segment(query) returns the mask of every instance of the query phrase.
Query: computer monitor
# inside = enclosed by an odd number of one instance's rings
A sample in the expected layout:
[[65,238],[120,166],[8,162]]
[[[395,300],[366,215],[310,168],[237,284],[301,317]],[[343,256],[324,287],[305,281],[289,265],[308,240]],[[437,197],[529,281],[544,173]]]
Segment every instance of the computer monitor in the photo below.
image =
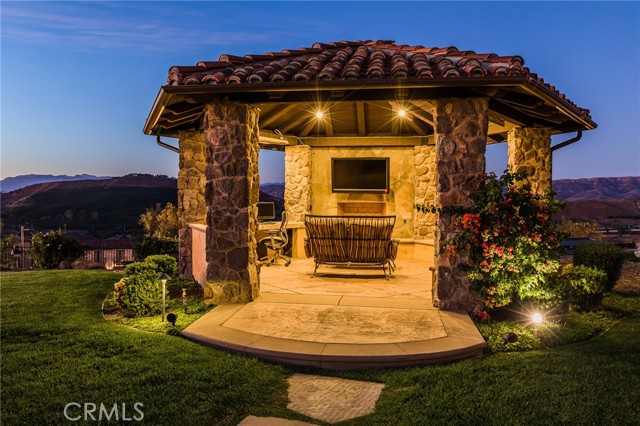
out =
[[258,221],[272,220],[276,219],[275,218],[275,202],[258,202]]

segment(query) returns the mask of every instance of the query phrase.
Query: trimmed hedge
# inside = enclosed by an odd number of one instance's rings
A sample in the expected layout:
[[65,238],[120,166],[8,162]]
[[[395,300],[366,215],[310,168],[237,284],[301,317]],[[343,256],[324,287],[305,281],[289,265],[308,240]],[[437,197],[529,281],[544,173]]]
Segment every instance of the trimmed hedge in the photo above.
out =
[[573,264],[580,267],[580,265],[602,270],[606,273],[607,277],[605,288],[608,291],[612,289],[619,277],[624,259],[624,253],[621,248],[613,244],[601,241],[596,241],[577,245],[574,250]]

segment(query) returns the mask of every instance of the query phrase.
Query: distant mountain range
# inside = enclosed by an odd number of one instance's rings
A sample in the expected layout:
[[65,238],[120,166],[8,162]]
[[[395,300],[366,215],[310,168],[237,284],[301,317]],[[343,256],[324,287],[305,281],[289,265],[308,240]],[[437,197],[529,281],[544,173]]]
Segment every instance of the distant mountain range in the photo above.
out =
[[[122,177],[111,178],[92,176],[88,179],[76,180],[77,176],[67,176],[67,180],[40,183],[2,194],[1,210],[3,223],[9,227],[28,224],[38,230],[55,229],[62,227],[109,232],[120,230],[139,229],[138,217],[148,208],[158,203],[163,205],[169,202],[177,205],[177,180],[173,178],[140,174],[133,174]],[[567,202],[567,208],[558,216],[578,220],[595,220],[604,223],[640,223],[640,177],[565,179],[552,182],[558,198]],[[284,183],[267,183],[260,187],[260,201],[272,201],[276,204],[277,218],[284,207]],[[14,179],[9,183],[16,184],[33,179],[35,175],[3,179],[2,184],[9,179]],[[52,176],[40,175],[46,179]]]
[[640,177],[607,177],[605,178],[562,179],[553,181],[552,185],[557,194],[556,198],[566,201],[600,200],[605,199],[640,199]]
[[98,176],[86,174],[80,174],[72,176],[66,175],[55,175],[33,174],[29,174],[27,175],[21,175],[13,177],[8,177],[0,180],[0,192],[9,192],[26,187],[27,186],[41,183],[65,181],[94,180],[109,179],[111,176]]

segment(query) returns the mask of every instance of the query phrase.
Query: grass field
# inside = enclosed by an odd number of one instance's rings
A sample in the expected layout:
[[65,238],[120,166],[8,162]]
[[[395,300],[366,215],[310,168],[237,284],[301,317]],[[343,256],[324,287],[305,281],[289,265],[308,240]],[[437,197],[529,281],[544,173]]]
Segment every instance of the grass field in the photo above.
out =
[[[128,421],[121,424],[176,425],[236,425],[247,415],[305,418],[287,410],[286,379],[295,369],[265,363],[215,350],[166,334],[142,332],[103,319],[99,306],[119,275],[102,271],[50,271],[46,272],[3,273],[0,277],[2,325],[1,412],[3,425],[48,425],[75,424],[64,419],[63,408],[71,402],[113,405],[143,403],[143,422]],[[344,425],[556,425],[640,425],[640,317],[632,316],[617,322],[612,328],[593,340],[553,349],[516,353],[502,353],[442,366],[322,374],[381,382],[386,384],[374,414],[349,421]],[[637,297],[621,301],[629,312],[639,312]],[[318,370],[296,369],[317,374]],[[113,421],[101,424],[119,424]]]

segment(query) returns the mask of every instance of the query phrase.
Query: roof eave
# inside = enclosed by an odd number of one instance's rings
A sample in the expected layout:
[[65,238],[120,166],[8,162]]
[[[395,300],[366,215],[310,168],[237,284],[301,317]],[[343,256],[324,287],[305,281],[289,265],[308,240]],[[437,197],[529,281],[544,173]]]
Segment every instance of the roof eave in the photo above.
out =
[[574,121],[578,122],[585,126],[585,130],[592,130],[597,128],[597,124],[591,118],[587,116],[575,106],[569,103],[564,99],[559,96],[537,80],[527,76],[527,81],[521,87],[528,92],[550,103]]
[[254,84],[238,84],[162,86],[155,100],[142,132],[149,135],[156,134],[155,128],[165,108],[174,96],[213,94],[219,95],[237,93],[267,93],[290,92],[346,90],[372,90],[397,89],[459,87],[519,87],[553,105],[571,119],[583,125],[586,130],[595,129],[598,125],[577,108],[561,98],[547,87],[528,75],[522,76],[488,77],[418,79],[414,78],[395,80],[374,80],[314,81],[308,81]]

